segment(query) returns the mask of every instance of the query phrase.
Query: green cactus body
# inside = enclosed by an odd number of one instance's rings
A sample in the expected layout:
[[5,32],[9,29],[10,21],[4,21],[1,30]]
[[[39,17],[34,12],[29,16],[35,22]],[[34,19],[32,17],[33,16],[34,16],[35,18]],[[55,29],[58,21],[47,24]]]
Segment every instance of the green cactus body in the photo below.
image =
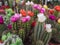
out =
[[44,30],[44,34],[43,32],[41,40],[44,41],[47,34]]
[[39,39],[36,43],[36,45],[44,45],[44,43],[40,40]]
[[[44,23],[37,22],[34,32],[34,42],[35,44],[33,45],[47,45],[51,37],[52,33],[51,32],[47,32],[44,28]],[[39,42],[39,40],[40,40],[40,41]],[[42,42],[42,43],[41,44],[41,42]]]
[[20,29],[19,32],[19,34],[23,41],[25,38],[25,30],[24,29]]
[[42,34],[44,30],[42,29],[44,29],[43,24],[44,23],[37,22],[34,32],[34,40],[39,40],[41,38],[41,34]]
[[15,22],[13,24],[12,22],[13,28],[13,30],[18,30],[18,24],[19,23]]
[[9,0],[9,6],[12,7],[12,4],[13,0]]
[[52,33],[51,32],[49,33],[45,31],[43,35],[42,41],[44,42],[44,45],[47,45],[51,37]]
[[2,33],[2,32],[6,30],[6,28],[7,28],[5,24],[0,24],[0,37]]
[[35,13],[34,18],[37,18],[37,14],[39,13],[38,10],[34,10],[34,15]]
[[25,28],[24,29],[27,37],[31,28],[30,20],[29,22],[28,22],[21,24],[21,23],[20,21],[21,27],[21,28]]
[[36,23],[36,26],[34,32],[34,41],[36,41],[36,32],[38,29],[38,23]]
[[26,24],[27,29],[27,33],[28,35],[31,28],[31,25],[28,21]]
[[23,45],[21,38],[18,37],[18,35],[12,35],[12,36],[8,38],[4,41],[4,45]]

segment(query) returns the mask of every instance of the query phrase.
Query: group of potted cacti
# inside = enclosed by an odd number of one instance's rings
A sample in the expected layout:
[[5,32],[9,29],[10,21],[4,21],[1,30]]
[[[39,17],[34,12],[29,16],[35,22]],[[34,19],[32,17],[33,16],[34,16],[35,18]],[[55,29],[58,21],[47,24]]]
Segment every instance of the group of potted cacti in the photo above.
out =
[[21,1],[21,4],[17,2],[20,2],[18,0],[13,3],[13,7],[12,4],[11,2],[13,2],[9,0],[10,2],[9,1],[10,5],[8,6],[0,6],[4,8],[0,8],[1,9],[0,12],[0,32],[1,40],[2,40],[0,44],[3,45],[1,44],[6,45],[49,45],[49,42],[52,37],[55,41],[56,41],[60,43],[60,30],[59,32],[60,28],[60,6],[58,5],[56,6],[52,9],[48,8],[48,6],[47,5],[43,5],[43,6],[40,4],[36,4],[31,1],[24,2],[24,1],[25,0]]

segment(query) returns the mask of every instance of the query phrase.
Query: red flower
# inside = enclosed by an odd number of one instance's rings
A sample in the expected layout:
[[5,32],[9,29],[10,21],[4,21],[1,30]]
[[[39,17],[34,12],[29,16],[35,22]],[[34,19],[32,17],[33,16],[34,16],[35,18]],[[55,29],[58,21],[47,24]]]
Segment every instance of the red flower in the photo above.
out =
[[6,9],[7,7],[7,9],[11,7],[7,6],[5,6]]
[[36,21],[33,21],[31,25],[33,27],[35,27],[36,23]]
[[59,7],[58,5],[54,7],[55,10],[59,12],[60,12],[60,5]]
[[4,5],[3,4],[2,9],[5,9],[6,7],[6,9],[11,7],[7,6]]
[[20,12],[22,15],[22,16],[26,16],[26,11],[23,9],[21,9]]
[[28,11],[28,15],[32,17],[34,16],[34,13],[32,11]]
[[52,10],[51,8],[49,11],[49,14],[53,14],[54,12],[53,8]]

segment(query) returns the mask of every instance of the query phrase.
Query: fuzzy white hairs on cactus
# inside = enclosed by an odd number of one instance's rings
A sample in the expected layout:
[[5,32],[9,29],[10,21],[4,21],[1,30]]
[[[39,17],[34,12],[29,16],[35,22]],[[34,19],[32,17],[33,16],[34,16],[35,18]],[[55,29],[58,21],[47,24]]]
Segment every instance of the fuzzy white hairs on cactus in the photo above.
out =
[[46,31],[48,32],[52,32],[51,24],[46,24]]
[[46,18],[46,17],[43,13],[39,13],[37,16],[38,18],[38,22],[45,22]]

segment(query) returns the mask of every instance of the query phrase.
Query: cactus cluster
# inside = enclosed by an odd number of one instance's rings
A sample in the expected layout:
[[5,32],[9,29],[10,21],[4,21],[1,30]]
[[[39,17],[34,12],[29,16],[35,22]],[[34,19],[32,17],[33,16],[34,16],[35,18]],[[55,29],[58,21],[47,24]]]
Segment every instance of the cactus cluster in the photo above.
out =
[[18,35],[12,34],[9,32],[6,34],[2,35],[2,40],[5,42],[2,44],[7,45],[23,45],[22,41]]

